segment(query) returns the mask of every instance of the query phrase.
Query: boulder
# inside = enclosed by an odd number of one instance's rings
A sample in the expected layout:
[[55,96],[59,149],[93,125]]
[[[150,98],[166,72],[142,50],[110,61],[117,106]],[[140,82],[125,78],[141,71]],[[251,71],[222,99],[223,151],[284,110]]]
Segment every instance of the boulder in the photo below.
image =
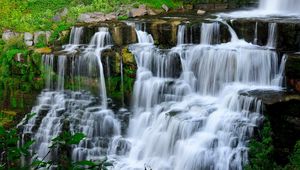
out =
[[25,41],[25,44],[28,46],[33,46],[33,41]]
[[163,10],[164,8],[165,12],[167,12],[169,11],[169,7],[167,5],[163,4],[162,7]]
[[24,39],[25,41],[29,41],[33,40],[33,34],[28,32],[25,32],[24,35]]
[[197,14],[200,15],[204,15],[206,12],[207,11],[201,10],[197,10]]
[[129,11],[128,17],[138,17],[143,16],[147,14],[147,10],[145,5],[140,5],[139,8],[134,8]]
[[9,41],[10,39],[15,38],[19,36],[19,33],[14,32],[10,30],[5,30],[2,35],[2,39],[5,41]]

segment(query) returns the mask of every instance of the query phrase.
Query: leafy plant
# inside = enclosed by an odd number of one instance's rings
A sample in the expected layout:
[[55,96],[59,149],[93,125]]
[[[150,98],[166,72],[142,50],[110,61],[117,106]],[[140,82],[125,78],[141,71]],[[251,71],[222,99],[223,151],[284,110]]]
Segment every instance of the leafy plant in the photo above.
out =
[[246,167],[247,170],[257,170],[274,169],[278,168],[276,164],[273,160],[272,157],[274,150],[271,134],[271,127],[270,123],[268,119],[267,118],[264,122],[264,126],[259,135],[259,139],[258,140],[254,139],[251,140],[249,146],[249,163]]

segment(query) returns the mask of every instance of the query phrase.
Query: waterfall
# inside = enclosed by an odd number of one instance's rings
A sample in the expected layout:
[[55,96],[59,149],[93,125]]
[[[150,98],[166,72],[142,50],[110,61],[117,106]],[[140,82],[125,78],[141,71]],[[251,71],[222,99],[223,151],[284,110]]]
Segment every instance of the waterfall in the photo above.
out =
[[214,44],[212,43],[218,44],[220,41],[220,30],[219,23],[213,22],[215,23],[202,23],[201,30],[201,44]]
[[64,90],[64,86],[65,74],[66,64],[67,56],[63,55],[60,55],[58,58],[58,77],[57,86],[57,90]]
[[[26,134],[36,141],[32,148],[32,152],[36,152],[39,159],[52,160],[54,161],[59,159],[59,149],[55,148],[50,151],[49,147],[53,138],[57,136],[63,131],[69,131],[73,133],[80,132],[86,134],[86,138],[77,146],[72,146],[72,158],[75,160],[88,160],[86,159],[100,160],[100,156],[105,156],[107,151],[110,139],[120,135],[120,124],[111,110],[107,109],[107,99],[103,66],[101,60],[101,55],[102,51],[108,48],[112,45],[111,37],[107,28],[99,28],[98,32],[96,32],[85,50],[76,55],[70,51],[65,54],[61,54],[57,56],[52,55],[44,55],[42,63],[45,69],[46,79],[46,89],[39,95],[37,105],[33,107],[32,112],[37,114],[29,121],[23,120],[24,124],[19,124],[22,128],[23,134]],[[92,94],[86,91],[73,91],[65,90],[65,82],[69,76],[73,78],[77,76],[92,78],[96,76],[99,80],[99,84],[100,98],[93,97]],[[74,28],[74,32],[70,35],[74,40],[69,41],[74,45],[81,41],[77,34],[82,28],[78,29]],[[55,69],[57,73],[57,79],[54,79],[53,76]],[[93,71],[98,70],[98,74]],[[101,106],[97,103],[101,102]]]
[[154,41],[152,35],[147,33],[146,30],[146,24],[141,23],[137,23],[135,24],[136,28],[136,32],[138,40],[139,43],[146,44],[154,44]]
[[[100,160],[106,157],[114,164],[113,169],[128,170],[142,170],[146,169],[169,170],[191,170],[208,169],[241,170],[248,162],[248,144],[256,128],[263,122],[262,107],[262,102],[254,97],[242,95],[253,90],[282,90],[286,55],[279,61],[280,56],[272,49],[276,47],[276,24],[269,24],[269,39],[267,45],[263,47],[246,42],[238,37],[235,31],[227,22],[218,19],[214,22],[201,24],[201,44],[190,44],[186,39],[186,25],[179,25],[177,35],[177,46],[170,49],[160,49],[154,45],[153,36],[147,32],[146,23],[135,23],[138,43],[129,45],[129,49],[135,57],[138,69],[132,95],[131,116],[126,109],[121,109],[115,114],[113,110],[119,109],[108,103],[104,70],[110,73],[110,66],[104,67],[101,58],[103,51],[109,49],[113,44],[108,28],[101,27],[92,37],[89,44],[80,48],[65,48],[58,56],[50,55],[43,55],[43,64],[46,76],[46,88],[38,97],[37,105],[32,108],[32,112],[37,113],[34,117],[20,125],[23,138],[30,137],[37,142],[32,147],[32,152],[36,152],[39,159],[59,161],[61,152],[59,147],[50,151],[51,140],[65,130],[73,134],[79,132],[83,133],[87,136],[77,145],[71,145],[69,152],[73,161],[92,160]],[[83,27],[73,27],[69,44],[80,45]],[[225,43],[220,43],[220,23],[226,25],[231,35],[231,42]],[[89,86],[91,79],[96,81],[100,94],[95,96],[83,86]],[[64,89],[69,78],[81,85],[77,92]],[[120,56],[121,90],[124,93],[124,86],[123,60]],[[124,94],[121,99],[124,105]],[[57,79],[53,78],[56,71]],[[87,78],[89,82],[82,82]]]
[[107,108],[107,98],[105,82],[104,71],[101,59],[101,53],[104,49],[109,48],[112,44],[110,33],[108,32],[108,28],[102,27],[103,28],[99,28],[99,30],[92,38],[89,45],[84,52],[83,57],[82,55],[79,59],[79,69],[80,67],[79,73],[80,75],[84,75],[87,73],[90,77],[93,74],[92,69],[96,66],[99,70],[99,76],[100,80],[99,85],[100,95],[102,99],[102,106],[103,108]]
[[270,48],[276,48],[277,40],[277,24],[275,23],[269,23],[268,28],[269,26],[268,31],[268,39],[267,44],[266,46]]
[[187,36],[185,34],[186,30],[186,26],[184,25],[179,25],[177,33],[177,45],[184,44],[185,40],[185,36]]
[[64,47],[65,51],[72,52],[74,52],[79,46],[81,42],[83,34],[83,27],[72,27],[69,40],[69,44],[65,45]]
[[128,170],[149,168],[154,169],[194,170],[203,169],[242,169],[248,160],[247,143],[253,134],[254,128],[262,122],[263,118],[261,114],[261,102],[253,97],[240,96],[241,92],[258,89],[281,89],[272,83],[283,70],[279,69],[277,53],[267,49],[246,43],[241,46],[235,41],[239,41],[232,28],[233,41],[225,44],[210,45],[206,44],[194,45],[186,45],[182,44],[170,50],[160,50],[152,45],[136,44],[130,46],[130,50],[135,55],[138,67],[137,76],[134,87],[133,98],[133,116],[130,121],[127,140],[118,138],[115,143],[126,140],[129,144],[119,143],[120,150],[129,152],[118,160],[114,168]]
[[70,35],[69,44],[76,45],[80,44],[82,36],[83,36],[83,27],[72,27]]
[[53,87],[52,74],[54,66],[54,55],[52,54],[46,54],[42,56],[42,64],[44,67],[46,78],[45,77],[46,81],[46,89],[52,89]]
[[271,13],[269,14],[275,13],[273,14],[280,13],[295,14],[299,14],[300,1],[298,0],[260,0],[259,3],[259,10],[264,11],[266,12],[264,13]]

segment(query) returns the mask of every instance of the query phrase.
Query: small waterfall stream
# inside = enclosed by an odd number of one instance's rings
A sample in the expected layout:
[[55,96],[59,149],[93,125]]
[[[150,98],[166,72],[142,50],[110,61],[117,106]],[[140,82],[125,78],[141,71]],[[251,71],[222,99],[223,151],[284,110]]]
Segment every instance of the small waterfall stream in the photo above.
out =
[[[135,170],[151,169],[156,170],[179,170],[220,169],[229,170],[234,169],[241,170],[248,161],[248,143],[257,127],[264,119],[261,113],[261,101],[253,97],[244,96],[239,94],[253,90],[281,90],[286,57],[281,59],[275,51],[276,25],[270,24],[268,45],[264,46],[253,45],[239,38],[233,29],[225,21],[220,20],[210,23],[201,23],[201,44],[190,44],[185,40],[187,27],[179,24],[177,36],[177,46],[170,49],[160,49],[154,45],[153,36],[146,31],[146,24],[140,23],[135,23],[138,43],[129,45],[129,50],[134,54],[138,69],[132,96],[131,115],[126,133],[123,133],[121,121],[109,106],[104,71],[111,68],[103,68],[101,57],[103,50],[109,49],[113,44],[108,28],[100,27],[86,47],[79,48],[83,32],[83,27],[73,27],[69,44],[64,49],[64,53],[58,56],[50,55],[43,55],[43,65],[46,71],[46,89],[39,95],[37,105],[31,110],[37,114],[23,125],[23,134],[27,134],[37,141],[31,149],[37,153],[40,159],[47,155],[46,160],[59,159],[59,150],[54,150],[48,155],[51,140],[63,131],[69,131],[73,133],[82,132],[87,136],[79,145],[72,145],[71,156],[73,161],[88,160],[100,160],[105,157],[115,165],[112,169]],[[85,88],[85,78],[96,79],[99,95],[95,96]],[[221,44],[220,31],[220,24],[226,24],[231,35],[231,42]],[[64,82],[70,77],[80,86],[76,91],[66,90]],[[124,87],[123,58],[120,57],[120,67],[122,86],[122,93],[124,93]],[[53,75],[56,70],[57,79]],[[124,104],[124,94],[121,102]]]

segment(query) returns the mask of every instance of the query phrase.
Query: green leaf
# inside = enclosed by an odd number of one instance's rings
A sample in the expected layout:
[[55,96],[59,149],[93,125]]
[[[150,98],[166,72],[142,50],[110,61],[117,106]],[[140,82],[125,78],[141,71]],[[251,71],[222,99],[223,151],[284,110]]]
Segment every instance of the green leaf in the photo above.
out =
[[70,141],[67,141],[67,144],[79,144],[81,140],[85,138],[85,135],[82,133],[78,133],[74,134],[71,138]]
[[94,162],[90,161],[78,161],[80,162],[76,162],[75,164],[81,166],[96,166],[96,164]]

